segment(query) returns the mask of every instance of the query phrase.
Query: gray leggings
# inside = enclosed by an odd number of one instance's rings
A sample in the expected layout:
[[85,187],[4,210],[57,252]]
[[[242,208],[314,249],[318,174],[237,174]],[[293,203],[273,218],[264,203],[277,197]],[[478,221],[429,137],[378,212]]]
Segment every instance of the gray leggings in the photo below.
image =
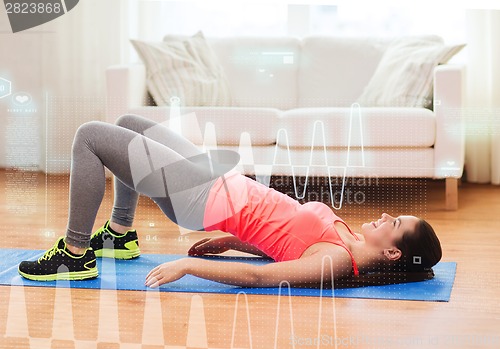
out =
[[[136,115],[124,115],[117,120],[116,125],[94,121],[83,124],[77,131],[73,142],[70,184],[70,200],[69,217],[66,241],[72,245],[84,248],[90,246],[90,239],[95,219],[105,191],[105,166],[115,175],[115,197],[111,218],[113,222],[126,226],[132,226],[139,193],[149,196],[172,221],[188,229],[195,230],[203,230],[204,212],[210,189],[217,178],[229,170],[233,165],[215,165],[212,159],[190,142],[162,125]],[[229,164],[239,160],[231,157]]]

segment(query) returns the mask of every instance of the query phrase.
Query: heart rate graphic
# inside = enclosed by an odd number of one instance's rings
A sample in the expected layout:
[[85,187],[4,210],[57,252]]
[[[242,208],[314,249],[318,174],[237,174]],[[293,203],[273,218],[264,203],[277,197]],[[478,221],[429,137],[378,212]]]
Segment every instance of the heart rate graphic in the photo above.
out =
[[32,97],[28,94],[24,92],[18,92],[12,96],[12,102],[17,106],[25,106],[31,103],[32,99]]
[[63,15],[72,9],[78,4],[79,0],[46,0],[42,1],[38,0],[4,0],[5,7],[13,33],[32,28],[50,21]]

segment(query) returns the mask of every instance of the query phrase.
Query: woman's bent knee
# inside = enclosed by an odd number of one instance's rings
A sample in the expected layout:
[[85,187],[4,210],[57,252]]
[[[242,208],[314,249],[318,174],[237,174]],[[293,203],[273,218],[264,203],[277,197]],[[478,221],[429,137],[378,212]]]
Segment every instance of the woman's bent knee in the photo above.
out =
[[100,133],[105,127],[106,123],[99,121],[89,121],[79,126],[79,127],[76,132],[75,138],[82,136],[88,137],[88,136]]
[[126,115],[122,115],[116,119],[115,124],[121,127],[127,128],[130,129],[132,124],[137,121],[138,116],[130,114],[124,114]]
[[73,150],[80,144],[87,144],[94,143],[93,140],[97,137],[103,137],[104,135],[106,123],[99,121],[89,121],[79,126],[76,132],[73,142]]

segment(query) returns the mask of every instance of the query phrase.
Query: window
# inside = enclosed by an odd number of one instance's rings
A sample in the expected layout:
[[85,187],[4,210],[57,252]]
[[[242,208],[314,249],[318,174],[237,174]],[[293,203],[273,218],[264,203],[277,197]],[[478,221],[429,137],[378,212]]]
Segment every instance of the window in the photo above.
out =
[[200,30],[208,37],[239,36],[245,35],[260,36],[278,36],[287,34],[287,3],[239,1],[172,1],[150,0],[135,0],[130,2],[129,17],[133,13],[137,13],[140,18],[136,21],[130,21],[131,27],[129,28],[131,37],[147,40],[161,40],[164,35],[171,34],[191,35]]
[[208,1],[130,0],[128,17],[130,37],[148,40],[160,40],[166,33],[189,35],[201,30],[208,36],[216,37],[249,35],[262,36],[277,36],[300,32],[301,36],[317,34],[351,36],[374,36],[387,37],[405,35],[438,34],[448,41],[463,41],[465,34],[465,9],[461,6],[452,6],[435,2],[431,6],[426,2],[401,5],[396,2],[388,2],[382,5],[377,1],[356,2],[340,1],[330,1],[331,5],[301,4],[297,2],[289,3],[285,1],[226,1],[220,0]]
[[430,8],[426,2],[401,5],[381,5],[377,1],[361,3],[357,2],[343,2],[339,5],[312,5],[310,11],[310,34],[324,34],[346,36],[371,36],[386,37],[433,34],[441,36],[447,42],[460,42],[465,40],[465,8],[458,6],[449,6],[449,4],[440,4],[436,1]]

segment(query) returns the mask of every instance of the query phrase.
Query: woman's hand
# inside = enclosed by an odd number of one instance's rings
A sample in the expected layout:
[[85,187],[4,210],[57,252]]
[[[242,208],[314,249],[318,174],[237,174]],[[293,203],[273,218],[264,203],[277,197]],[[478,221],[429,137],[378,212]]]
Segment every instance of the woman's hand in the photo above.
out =
[[186,267],[189,260],[186,258],[164,263],[152,269],[149,273],[146,278],[145,285],[152,288],[155,288],[163,284],[175,281],[181,278],[186,275]]
[[217,238],[205,238],[197,242],[189,249],[188,254],[190,256],[202,256],[208,254],[219,254],[227,251],[231,249],[229,245],[229,240],[235,237],[221,237]]

